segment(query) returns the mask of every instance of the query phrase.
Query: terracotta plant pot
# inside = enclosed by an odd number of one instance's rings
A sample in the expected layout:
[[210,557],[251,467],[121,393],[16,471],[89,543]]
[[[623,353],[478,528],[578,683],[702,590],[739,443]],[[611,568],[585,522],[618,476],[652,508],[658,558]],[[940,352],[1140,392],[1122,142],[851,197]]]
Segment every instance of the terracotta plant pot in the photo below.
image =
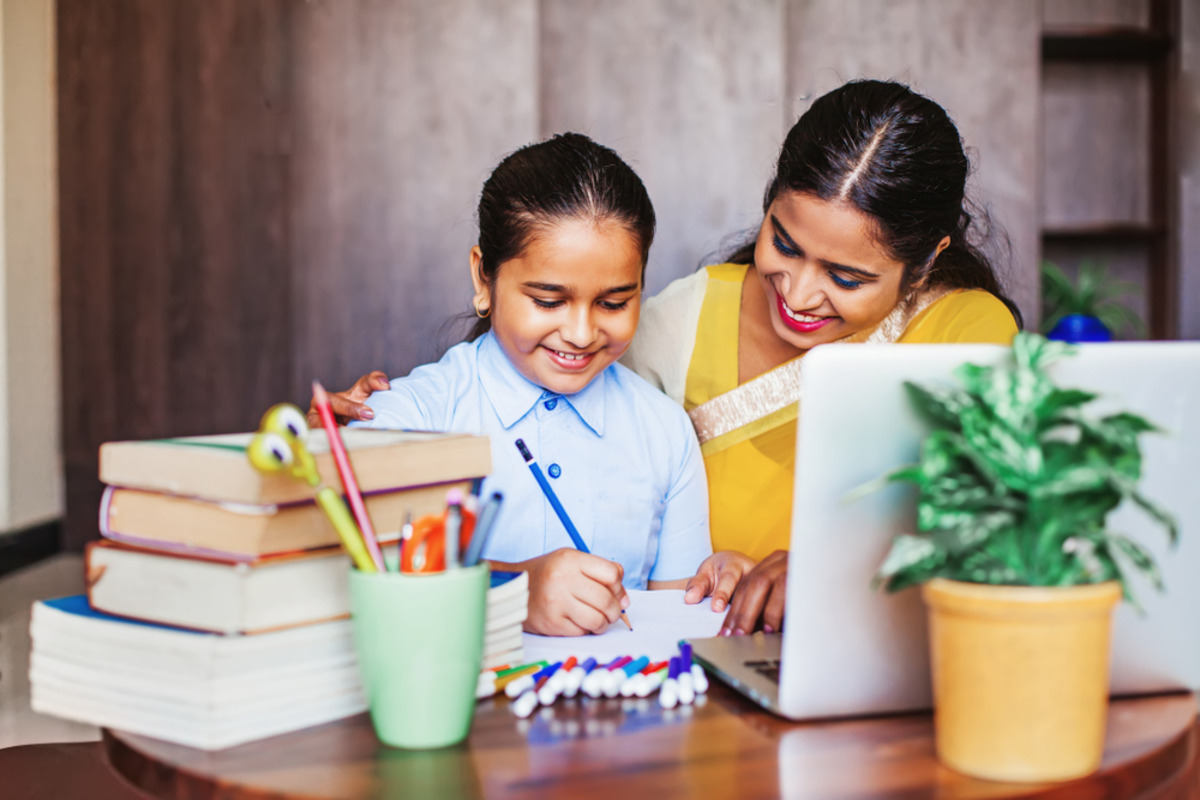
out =
[[1089,774],[1099,767],[1103,751],[1108,694],[1112,612],[1122,593],[1117,582],[1062,588],[996,586],[935,579],[923,586],[922,594],[928,607],[938,760],[963,774],[994,780],[1028,782],[1068,780]]

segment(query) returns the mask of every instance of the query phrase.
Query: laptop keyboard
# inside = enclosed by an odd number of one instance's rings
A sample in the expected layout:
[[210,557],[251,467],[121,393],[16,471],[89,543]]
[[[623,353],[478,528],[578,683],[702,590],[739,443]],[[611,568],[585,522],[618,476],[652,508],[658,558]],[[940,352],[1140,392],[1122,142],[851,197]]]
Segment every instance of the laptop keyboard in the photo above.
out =
[[744,666],[754,670],[774,683],[778,684],[780,675],[780,660],[776,659],[766,659],[762,660],[748,660],[744,662]]

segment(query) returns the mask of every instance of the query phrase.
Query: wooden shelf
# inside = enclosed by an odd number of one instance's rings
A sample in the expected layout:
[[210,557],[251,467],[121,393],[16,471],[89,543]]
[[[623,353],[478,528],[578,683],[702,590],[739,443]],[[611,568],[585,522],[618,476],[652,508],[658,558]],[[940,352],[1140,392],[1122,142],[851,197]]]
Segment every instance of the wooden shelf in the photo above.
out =
[[1042,56],[1044,60],[1053,62],[1106,61],[1150,62],[1167,56],[1174,45],[1170,36],[1160,32],[1137,28],[1114,28],[1099,28],[1059,29],[1045,32],[1042,36]]
[[1165,226],[1147,223],[1105,223],[1064,226],[1050,226],[1042,229],[1042,238],[1044,243],[1053,244],[1071,244],[1092,243],[1115,244],[1152,244],[1161,241],[1167,233]]

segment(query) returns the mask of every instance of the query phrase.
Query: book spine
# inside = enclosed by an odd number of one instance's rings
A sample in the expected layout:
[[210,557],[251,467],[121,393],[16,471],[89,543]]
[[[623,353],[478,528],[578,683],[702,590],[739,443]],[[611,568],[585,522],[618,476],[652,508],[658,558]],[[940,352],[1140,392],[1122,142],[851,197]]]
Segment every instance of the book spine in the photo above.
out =
[[112,533],[109,526],[110,507],[114,490],[112,485],[106,486],[102,496],[99,508],[99,530],[101,535],[106,538],[111,538]]

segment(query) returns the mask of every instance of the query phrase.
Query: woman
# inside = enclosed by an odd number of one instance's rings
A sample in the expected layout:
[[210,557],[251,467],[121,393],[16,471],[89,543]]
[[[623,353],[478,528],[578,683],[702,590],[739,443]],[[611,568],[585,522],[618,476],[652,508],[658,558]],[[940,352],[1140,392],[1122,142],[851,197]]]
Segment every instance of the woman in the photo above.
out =
[[[764,200],[764,219],[756,237],[719,264],[676,281],[644,304],[639,331],[623,361],[686,408],[698,432],[708,476],[713,553],[689,584],[689,603],[711,594],[716,611],[732,598],[722,634],[781,629],[793,479],[796,413],[802,357],[811,347],[830,342],[1010,342],[1018,325],[988,260],[971,241],[965,189],[969,166],[958,131],[942,107],[898,83],[857,80],[820,97],[788,132]],[[387,383],[381,373],[371,373],[342,396],[336,410],[351,419],[362,414],[361,400]]]

